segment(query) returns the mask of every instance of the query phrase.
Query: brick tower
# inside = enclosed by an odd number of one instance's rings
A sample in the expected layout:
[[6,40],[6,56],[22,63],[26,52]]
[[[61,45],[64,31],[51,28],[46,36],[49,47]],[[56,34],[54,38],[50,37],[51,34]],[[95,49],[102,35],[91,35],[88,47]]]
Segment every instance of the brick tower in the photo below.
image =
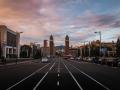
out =
[[53,36],[51,34],[49,43],[50,51],[50,55],[51,57],[54,56],[54,43]]
[[65,55],[69,55],[69,37],[70,36],[66,35],[65,40]]

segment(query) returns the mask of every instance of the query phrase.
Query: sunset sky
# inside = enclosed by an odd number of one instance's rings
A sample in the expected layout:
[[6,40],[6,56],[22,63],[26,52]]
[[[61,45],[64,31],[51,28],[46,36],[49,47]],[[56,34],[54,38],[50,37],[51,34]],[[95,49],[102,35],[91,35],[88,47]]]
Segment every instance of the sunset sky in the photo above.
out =
[[55,41],[55,45],[64,45],[64,39],[67,33],[68,36],[69,34],[71,46],[72,45],[77,45],[85,41],[91,41],[99,39],[99,34],[95,34],[94,32],[97,31],[101,31],[102,35],[102,41],[116,41],[118,37],[119,35],[120,37],[120,0],[0,0],[0,24],[5,24],[9,28],[12,30],[20,32],[23,31],[21,35],[21,44],[24,44],[32,42],[38,42],[42,44],[44,39],[48,39],[49,41],[49,37],[52,33]]

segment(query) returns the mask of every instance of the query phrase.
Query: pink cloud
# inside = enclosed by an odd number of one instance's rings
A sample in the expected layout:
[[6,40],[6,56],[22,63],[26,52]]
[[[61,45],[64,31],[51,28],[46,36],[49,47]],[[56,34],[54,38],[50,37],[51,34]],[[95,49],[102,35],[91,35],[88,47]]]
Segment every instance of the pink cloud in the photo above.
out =
[[90,27],[99,28],[113,28],[120,27],[120,26],[119,22],[120,20],[118,20],[117,21],[117,16],[115,15],[111,15],[103,14],[99,15],[101,14],[97,14],[88,10],[89,11],[87,11],[82,15],[78,17],[77,17],[73,24],[75,26],[72,28],[81,28],[79,27],[88,28],[92,28]]
[[61,29],[61,25],[63,17],[60,17],[57,13],[56,11],[57,7],[56,8],[53,2],[55,0],[49,1],[51,0],[29,0],[29,2],[26,0],[1,0],[0,3],[1,4],[3,4],[0,7],[0,23],[3,24],[7,25],[9,28],[15,31],[22,31],[25,32],[21,35],[25,37],[26,36],[35,39],[39,39],[41,37],[45,37],[47,35],[53,34],[57,32]]

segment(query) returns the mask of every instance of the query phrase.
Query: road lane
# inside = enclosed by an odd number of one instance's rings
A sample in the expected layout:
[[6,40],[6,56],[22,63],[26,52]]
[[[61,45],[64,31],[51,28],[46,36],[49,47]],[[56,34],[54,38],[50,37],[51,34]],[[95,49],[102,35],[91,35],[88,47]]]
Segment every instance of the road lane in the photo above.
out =
[[120,90],[120,85],[119,87],[120,80],[119,76],[120,78],[120,68],[113,68],[106,66],[96,64],[88,63],[74,61],[70,61],[68,60],[70,64],[74,65],[76,67],[92,77],[96,80],[103,84],[104,85],[108,87],[110,88],[108,89],[115,90]]
[[34,72],[30,75],[20,81],[14,85],[13,85],[6,90],[32,90],[37,83],[43,76],[48,70],[51,66],[52,62],[51,64],[49,63],[46,65],[41,68],[40,68]]
[[[61,58],[55,58],[57,59],[53,60],[49,63],[34,62],[19,64],[15,66],[7,66],[7,70],[5,67],[0,68],[1,73],[0,75],[1,76],[0,79],[1,85],[0,90],[4,90],[9,87],[14,85],[14,84],[18,82],[18,84],[16,84],[15,87],[9,89],[12,90],[33,90],[33,88],[35,88],[34,90],[48,90],[52,89],[59,90],[69,89],[76,90],[111,90],[119,90],[118,87],[113,89],[114,88],[109,87],[108,89],[102,81],[102,85],[100,80],[98,83],[99,79],[94,78],[95,75],[97,77],[105,73],[102,72],[109,70],[108,71],[109,74],[112,70],[115,74],[119,74],[119,73],[120,72],[115,69],[110,68],[106,67],[102,67],[100,64],[99,66],[94,64],[93,65],[88,63],[80,62],[79,63],[74,61],[65,60]],[[48,64],[50,64],[41,70],[35,71],[38,69]],[[32,75],[30,75],[30,72],[34,70],[36,73]],[[25,78],[26,74],[28,78],[21,80],[21,76]],[[110,75],[108,74],[107,73],[108,77],[114,75],[113,73],[110,74]],[[100,77],[102,80],[107,78],[104,77]],[[95,73],[91,78],[91,73]],[[7,84],[5,86],[4,82],[2,85],[2,81],[3,81]],[[108,82],[112,79],[110,79],[104,82]],[[117,78],[119,82],[119,78],[117,76]],[[5,74],[6,76],[4,77],[3,75]],[[100,70],[104,70],[105,71],[100,71]],[[29,72],[30,78],[28,75]],[[94,72],[98,71],[97,72],[97,73]],[[113,78],[115,78],[114,76]],[[7,71],[4,71],[5,70]],[[14,76],[11,76],[12,75]],[[2,78],[3,77],[3,80]],[[6,78],[8,79],[5,79]]]
[[40,80],[35,86],[33,89],[34,90],[36,90],[40,84],[40,82],[41,84],[44,79],[48,74],[53,67],[54,67],[55,63],[53,64],[52,65],[50,68],[45,74],[42,78],[41,80],[40,78]]
[[60,59],[58,59],[54,67],[48,74],[42,82],[37,89],[38,90],[69,90],[67,89],[74,90],[81,90],[79,88],[72,77],[71,76],[68,71],[65,67],[63,63],[62,63]]
[[9,66],[0,67],[0,90],[4,90],[16,83],[20,81],[22,79],[26,77],[38,69],[44,66],[45,65],[47,64],[45,63],[39,63],[41,62],[37,63],[31,62],[31,65],[30,63],[18,64],[14,66],[15,65],[11,66],[13,65]]
[[80,90],[83,90],[82,86],[80,85],[72,73],[68,68],[64,62],[63,63],[65,67],[68,71],[71,76],[76,83]]
[[71,71],[79,83],[80,85],[81,83],[81,87],[82,86],[84,90],[97,90],[95,89],[100,90],[111,90],[109,88],[97,81],[93,78],[90,76],[86,74],[85,73],[74,66],[67,61],[65,61],[66,65],[67,67],[68,65],[68,67]]

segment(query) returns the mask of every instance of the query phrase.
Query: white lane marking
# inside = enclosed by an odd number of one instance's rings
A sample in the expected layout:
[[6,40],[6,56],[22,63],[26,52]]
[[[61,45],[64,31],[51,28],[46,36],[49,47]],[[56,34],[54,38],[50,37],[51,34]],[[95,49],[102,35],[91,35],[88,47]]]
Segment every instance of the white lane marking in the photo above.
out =
[[58,72],[58,78],[60,76]]
[[32,76],[41,70],[49,65],[51,63],[48,63],[48,64],[42,67],[34,72],[28,76],[24,78],[18,82],[11,86],[7,89],[5,90],[10,90],[11,89],[19,84]]
[[63,61],[63,63],[65,67],[68,71],[69,73],[72,77],[78,86],[80,90],[84,90],[83,89],[76,79],[73,75],[68,68],[64,63]]
[[57,81],[57,85],[58,87],[60,83],[58,82],[60,81]]
[[60,73],[60,61],[59,59],[58,67],[58,71],[56,72]]
[[69,65],[70,65],[76,69],[83,74],[92,80],[97,83],[101,86],[107,90],[110,90],[108,87],[102,84],[93,78],[89,75],[82,71],[76,67],[69,63]]
[[55,62],[51,67],[42,78],[36,85],[33,89],[34,90],[36,90],[41,83],[47,75],[51,69],[52,69],[55,64]]

